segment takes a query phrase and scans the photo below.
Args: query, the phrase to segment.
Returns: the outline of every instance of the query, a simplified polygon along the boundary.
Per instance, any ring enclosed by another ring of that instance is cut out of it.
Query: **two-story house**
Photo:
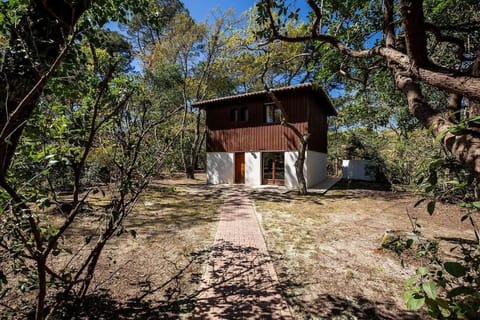
[[[206,110],[206,125],[207,129],[206,152],[207,184],[236,183],[254,186],[265,184],[278,184],[293,188],[298,186],[294,164],[298,156],[298,140],[292,130],[280,124],[282,116],[280,109],[273,104],[266,91],[255,92],[219,98],[196,103],[192,105]],[[282,103],[288,115],[288,120],[301,132],[310,134],[304,169],[307,186],[313,186],[327,177],[327,116],[336,115],[336,111],[324,90],[311,84],[302,84],[293,86],[278,88],[271,90]]]

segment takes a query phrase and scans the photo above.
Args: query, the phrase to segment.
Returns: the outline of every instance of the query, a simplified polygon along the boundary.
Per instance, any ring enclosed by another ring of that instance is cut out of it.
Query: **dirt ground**
[[[447,249],[463,239],[475,239],[470,226],[460,222],[461,212],[454,206],[441,206],[431,218],[423,207],[413,209],[417,196],[405,193],[397,193],[338,185],[324,195],[314,194],[302,197],[281,188],[252,189],[246,188],[255,204],[258,217],[281,284],[295,319],[425,319],[425,314],[407,312],[401,298],[405,280],[411,276],[418,265],[418,260],[408,260],[405,267],[401,267],[400,260],[394,253],[379,249],[381,240],[386,230],[412,230],[405,211],[416,217],[424,236],[437,239],[441,248]],[[213,242],[225,188],[232,186],[207,186],[202,175],[195,181],[178,178],[155,181],[143,197],[135,212],[127,221],[126,231],[136,230],[136,239],[126,232],[109,243],[101,257],[87,305],[89,311],[82,319],[168,319],[189,318],[199,293],[201,277],[205,269],[210,246]],[[94,216],[84,215],[68,234],[64,246],[78,248],[97,225]],[[72,257],[63,253],[58,258],[60,264],[68,263]]]
[[[470,224],[459,222],[462,214],[455,206],[439,205],[433,216],[429,216],[425,207],[412,208],[418,198],[412,194],[373,190],[365,189],[365,184],[357,189],[342,183],[323,195],[310,195],[305,198],[291,193],[282,194],[272,190],[256,191],[252,193],[270,252],[274,256],[276,269],[296,319],[424,319],[429,317],[424,313],[412,313],[407,311],[401,297],[404,290],[404,282],[415,273],[415,269],[420,266],[422,260],[408,257],[403,268],[399,258],[394,252],[379,249],[386,230],[407,231],[412,230],[406,211],[421,225],[422,236],[437,240],[443,253],[448,254],[450,248],[462,241],[475,240]]]
[[[77,319],[169,319],[188,318],[195,305],[195,301],[208,256],[210,246],[213,241],[219,217],[219,207],[223,202],[221,189],[205,185],[205,180],[190,180],[177,178],[154,181],[142,197],[135,210],[127,219],[125,225],[126,232],[112,238],[107,244],[98,263],[86,303]],[[66,235],[61,248],[68,248],[70,253],[64,251],[58,256],[52,258],[53,270],[62,270],[79,264],[85,258],[96,239],[96,230],[101,224],[97,214],[81,214]],[[14,291],[1,302],[6,306],[15,306],[23,299],[34,299],[28,295],[20,295]],[[87,199],[93,207],[109,202],[99,193]],[[61,217],[53,212],[46,215],[53,224],[59,224]],[[71,319],[71,311],[65,311],[65,319]],[[132,236],[132,232],[136,233],[136,237]],[[88,243],[87,238],[93,238]],[[0,303],[0,315],[2,310]]]

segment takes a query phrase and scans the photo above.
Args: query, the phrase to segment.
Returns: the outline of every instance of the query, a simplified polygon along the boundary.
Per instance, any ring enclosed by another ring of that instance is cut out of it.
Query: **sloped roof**
[[[327,109],[327,115],[337,115],[337,112],[334,107],[330,99],[324,90],[320,87],[316,85],[309,83],[294,85],[290,86],[271,89],[273,93],[282,93],[305,92],[311,92],[317,97],[324,102]],[[204,109],[214,105],[227,102],[231,102],[248,98],[264,96],[268,93],[265,89],[261,91],[253,92],[230,96],[217,98],[193,103],[191,107],[196,107]]]

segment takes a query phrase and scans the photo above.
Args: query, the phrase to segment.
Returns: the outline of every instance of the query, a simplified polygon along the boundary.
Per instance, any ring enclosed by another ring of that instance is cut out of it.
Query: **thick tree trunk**
[[[419,78],[428,83],[443,81],[444,85],[436,87],[443,88],[451,94],[449,102],[450,107],[457,108],[462,91],[456,91],[459,78],[465,77],[453,78],[449,75],[444,78],[428,70],[419,68],[427,64],[426,57],[426,38],[418,33],[425,33],[422,1],[406,0],[401,0],[400,4],[405,32],[405,37],[407,48],[407,59],[413,63],[410,67],[387,55],[387,60],[395,78],[395,84],[403,93],[407,99],[409,111],[417,118],[424,127],[430,130],[435,137],[448,131],[454,124],[448,119],[444,119],[443,115],[427,103],[423,96],[421,86],[415,81]],[[469,133],[457,136],[450,133],[445,134],[442,140],[445,149],[449,151],[462,163],[464,167],[472,172],[476,178],[480,178],[480,134],[473,130]],[[478,90],[479,86],[475,86],[472,82],[477,83],[480,79],[471,77],[461,84],[461,86],[477,92],[473,96],[469,95],[469,100],[477,101]],[[386,5],[386,25],[393,25],[393,1],[389,0],[390,5]],[[394,37],[394,28],[386,28],[387,44],[392,44]],[[478,111],[474,107],[471,113]],[[475,107],[475,102],[471,106]]]
[[[394,75],[397,86],[407,96],[409,109],[427,129],[433,128],[432,132],[436,136],[444,133],[456,124],[448,119],[443,119],[441,114],[429,105],[423,98],[420,83],[449,94],[454,94],[472,101],[470,114],[475,116],[480,110],[476,104],[480,99],[480,76],[459,73],[457,69],[442,67],[431,62],[428,57],[426,30],[432,28],[424,22],[423,5],[423,0],[400,0],[399,6],[403,28],[403,33],[407,51],[403,52],[396,47],[398,38],[395,34],[396,30],[394,8],[394,0],[384,0],[384,28],[386,45],[362,50],[355,50],[346,45],[337,37],[322,33],[321,23],[322,19],[322,11],[315,0],[306,0],[315,15],[308,34],[291,36],[282,32],[274,13],[274,2],[265,0],[261,2],[267,13],[266,17],[269,21],[271,34],[269,41],[304,42],[314,40],[329,44],[338,50],[343,55],[354,58],[366,58],[379,57],[384,60]],[[467,134],[456,136],[450,133],[445,134],[442,142],[445,149],[451,152],[462,165],[473,173],[475,177],[480,178],[480,136],[473,127]],[[459,54],[464,48],[463,43],[458,39],[451,37],[443,37],[440,33],[440,38],[459,47]]]
[[[469,102],[468,109],[467,111],[468,117],[474,117],[480,115],[480,99],[470,99]],[[474,62],[472,66],[472,76],[479,77],[480,75],[480,51],[477,52],[477,57]]]

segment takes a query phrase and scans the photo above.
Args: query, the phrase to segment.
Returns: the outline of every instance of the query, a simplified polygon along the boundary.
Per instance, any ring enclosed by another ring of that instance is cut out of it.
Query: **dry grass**
[[[439,206],[439,212],[430,218],[424,208],[412,208],[416,198],[408,194],[361,189],[336,189],[324,195],[297,196],[293,193],[283,193],[266,189],[248,189],[254,201],[270,252],[274,259],[276,269],[295,317],[299,319],[407,319],[424,318],[424,314],[416,315],[406,311],[401,297],[405,280],[413,273],[418,261],[411,260],[404,269],[395,254],[378,249],[383,235],[387,229],[411,230],[405,208],[417,217],[425,236],[438,239],[442,248],[451,246],[451,241],[475,238],[469,226],[459,222],[461,214],[454,206]],[[219,217],[219,208],[222,202],[222,187],[205,186],[204,177],[196,181],[176,178],[155,181],[144,196],[133,214],[127,219],[126,230],[136,230],[137,238],[125,233],[110,242],[101,257],[93,284],[90,318],[151,319],[190,317]],[[85,236],[93,233],[98,223],[95,215],[86,214],[80,218],[66,237],[65,246],[77,249],[84,242]],[[62,252],[58,264],[65,264],[72,256]],[[97,194],[91,201],[98,206],[106,201]]]
[[[86,318],[151,318],[188,317],[193,309],[196,295],[206,264],[209,248],[213,241],[219,215],[219,207],[222,202],[222,191],[218,188],[206,186],[204,179],[192,180],[176,178],[154,181],[142,197],[134,211],[127,219],[125,225],[126,232],[111,239],[105,248],[100,259],[91,288],[90,299],[87,304],[93,314],[87,314]],[[76,222],[66,235],[64,246],[70,247],[78,259],[85,256],[95,239],[78,254],[74,249],[82,247],[86,237],[94,234],[98,224],[98,214],[83,214]],[[61,269],[73,256],[64,252],[55,259],[56,269]],[[98,194],[88,200],[93,207],[106,204],[108,199]],[[136,238],[131,235],[132,229],[136,232]],[[60,218],[52,215],[53,220]]]
[[[425,208],[413,208],[416,198],[408,194],[369,190],[330,190],[326,195],[295,196],[291,193],[285,194],[258,192],[252,193],[266,238],[268,247],[275,259],[275,264],[280,280],[285,286],[285,292],[292,306],[296,318],[301,319],[323,318],[330,319],[415,319],[417,315],[407,312],[401,297],[406,279],[413,274],[419,261],[413,260],[403,269],[398,257],[379,248],[384,232],[389,229],[410,231],[411,226],[406,213],[407,207],[411,214],[416,216],[422,227],[422,234],[427,237],[439,239],[440,246],[444,248],[452,247],[450,242],[441,239],[475,238],[468,224],[460,223],[461,213],[454,206],[440,206],[438,213],[431,217],[426,213]]]

